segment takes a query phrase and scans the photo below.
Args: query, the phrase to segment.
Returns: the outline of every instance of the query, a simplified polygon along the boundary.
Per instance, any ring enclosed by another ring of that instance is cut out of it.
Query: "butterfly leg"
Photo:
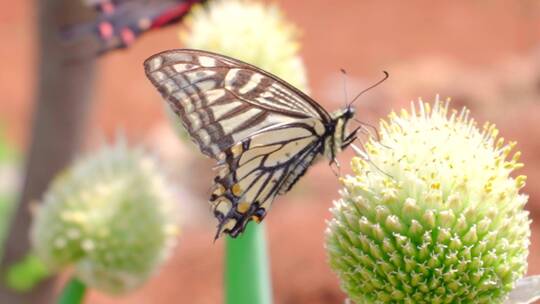
[[[347,136],[343,141],[341,148],[342,150],[349,146],[349,145],[357,139],[357,132],[362,130],[362,126],[360,126],[356,128],[351,132],[347,135]]]
[[[337,159],[334,158],[329,164],[332,171],[336,177],[340,177],[341,175],[341,168],[339,163]]]

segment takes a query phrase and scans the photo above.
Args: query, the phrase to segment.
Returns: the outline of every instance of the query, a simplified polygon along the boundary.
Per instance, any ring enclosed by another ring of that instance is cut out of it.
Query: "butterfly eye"
[[[346,119],[350,119],[350,118],[354,117],[355,111],[356,110],[352,107],[347,107],[345,114]]]

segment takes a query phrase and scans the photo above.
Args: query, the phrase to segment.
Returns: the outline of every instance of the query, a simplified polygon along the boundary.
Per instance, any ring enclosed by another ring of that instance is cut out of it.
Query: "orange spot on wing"
[[[242,213],[246,213],[249,209],[250,208],[250,204],[247,202],[242,202],[238,204],[237,208],[236,208],[238,212]]]
[[[231,190],[233,194],[233,195],[237,196],[237,197],[241,195],[242,190],[240,185],[238,183],[233,185]]]

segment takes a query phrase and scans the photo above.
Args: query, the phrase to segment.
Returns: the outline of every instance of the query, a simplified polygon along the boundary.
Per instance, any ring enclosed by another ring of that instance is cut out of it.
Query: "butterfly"
[[[59,31],[65,42],[84,42],[83,46],[91,56],[97,56],[105,54],[113,50],[126,48],[130,46],[144,33],[170,25],[180,21],[190,10],[195,4],[205,2],[205,0],[83,0],[85,5],[94,9],[96,13],[94,19],[88,22],[65,26]]]
[[[223,233],[235,237],[244,231],[249,221],[261,222],[265,217],[273,201],[277,196],[288,192],[316,160],[325,157],[333,164],[337,154],[356,140],[359,127],[347,133],[347,125],[355,115],[351,104],[331,115],[310,97],[278,77],[247,63],[222,55],[200,50],[179,49],[165,51],[149,57],[144,63],[146,75],[180,118],[190,136],[202,153],[218,161],[218,173],[214,180],[210,202],[215,216],[218,220],[216,239]]]

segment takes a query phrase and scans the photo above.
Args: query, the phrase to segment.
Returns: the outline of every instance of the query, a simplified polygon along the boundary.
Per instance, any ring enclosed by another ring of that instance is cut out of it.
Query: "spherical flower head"
[[[333,218],[328,222],[326,243],[330,264],[341,280],[342,287],[355,303],[501,303],[517,280],[525,274],[530,232],[528,214],[523,208],[529,197],[519,192],[525,183],[525,176],[511,177],[513,170],[523,166],[518,162],[519,152],[508,157],[515,143],[505,144],[494,125],[486,124],[480,131],[466,109],[448,114],[448,103],[436,102],[432,111],[429,104],[421,102],[409,112],[403,111],[398,115],[393,113],[380,124],[380,140],[372,139],[365,146],[365,154],[352,160],[353,176],[344,177],[341,199],[335,202],[332,210]]]
[[[211,51],[230,56],[249,63],[278,76],[305,92],[307,88],[306,74],[303,63],[298,54],[297,31],[294,26],[287,22],[279,9],[275,6],[247,0],[216,0],[208,3],[207,9],[200,6],[194,8],[189,16],[185,21],[189,30],[181,32],[180,36],[181,40],[186,47]]]
[[[171,190],[153,158],[136,149],[129,149],[121,143],[114,146],[105,148],[95,154],[81,160],[54,179],[36,212],[31,231],[31,237],[34,251],[48,267],[54,270],[71,265],[74,269],[74,275],[91,287],[111,293],[123,293],[141,285],[157,268],[165,259],[175,241],[178,229],[176,213],[172,198]]]

